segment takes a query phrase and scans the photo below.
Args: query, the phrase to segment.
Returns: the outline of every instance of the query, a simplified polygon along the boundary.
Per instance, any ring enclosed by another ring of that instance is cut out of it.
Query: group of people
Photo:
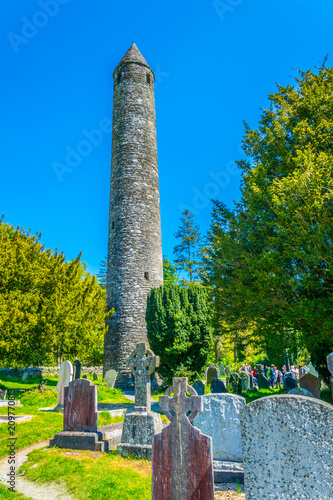
[[[282,383],[285,376],[287,372],[286,366],[284,364],[280,370],[273,364],[269,365],[259,365],[258,367],[254,366],[252,369],[248,363],[244,363],[240,370],[252,375],[255,383],[256,383],[260,373],[262,373],[268,379],[269,387],[273,389],[274,387],[281,388]],[[292,365],[290,372],[294,378],[298,379],[299,371],[295,365]]]

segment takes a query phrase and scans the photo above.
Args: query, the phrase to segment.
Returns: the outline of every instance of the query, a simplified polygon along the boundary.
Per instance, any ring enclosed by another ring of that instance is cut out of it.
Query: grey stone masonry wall
[[[241,432],[243,455],[245,494],[247,500],[329,500],[333,498],[333,406],[313,398],[303,396],[285,395],[279,395],[262,398],[245,405],[241,413]]]
[[[134,43],[114,70],[113,122],[109,230],[107,291],[108,309],[114,308],[115,312],[110,321],[108,331],[105,337],[103,373],[112,368],[116,370],[118,374],[115,386],[125,389],[133,386],[133,379],[130,371],[126,364],[126,360],[139,342],[147,342],[146,323],[145,318],[147,295],[151,288],[161,286],[163,281],[160,211],[154,92],[154,75]]]

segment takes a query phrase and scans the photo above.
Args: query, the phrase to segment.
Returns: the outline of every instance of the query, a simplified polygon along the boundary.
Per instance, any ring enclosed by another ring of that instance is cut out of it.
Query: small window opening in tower
[[[151,78],[150,74],[147,73],[146,77],[147,75],[147,83],[150,84],[151,82]]]
[[[118,73],[117,76],[117,83],[119,84],[121,81],[121,73]]]
[[[112,229],[116,228],[115,227],[115,223],[113,220],[111,225]]]
[[[149,273],[148,272],[144,272],[144,278],[147,280],[149,280]]]

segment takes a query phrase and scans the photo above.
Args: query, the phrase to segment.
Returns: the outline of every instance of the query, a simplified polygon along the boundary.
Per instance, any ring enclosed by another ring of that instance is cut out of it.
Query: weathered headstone
[[[233,390],[240,394],[242,390],[242,381],[238,373],[234,372],[232,372],[229,376],[227,382],[228,385],[231,385]]]
[[[299,387],[297,388],[291,389],[288,394],[294,395],[298,395],[310,397],[314,397],[312,393],[305,389],[303,388]]]
[[[154,436],[153,445],[152,472],[152,500],[214,500],[214,488],[212,450],[212,441],[210,437],[204,435],[190,423],[203,408],[202,397],[196,395],[195,390],[187,384],[187,378],[173,378],[173,384],[159,400],[160,408],[171,422],[161,433]],[[189,398],[186,393],[191,394]]]
[[[29,375],[28,371],[25,370],[22,376],[21,381],[24,382],[26,381]]]
[[[73,364],[74,375],[73,379],[80,379],[81,373],[81,362],[77,359],[76,359]]]
[[[55,390],[58,392],[58,400],[56,409],[60,407],[63,407],[64,403],[64,388],[67,387],[72,380],[73,378],[73,367],[70,361],[65,361],[60,365],[59,374],[59,380]]]
[[[283,384],[284,390],[290,390],[298,387],[298,384],[296,378],[294,378],[290,372],[287,372],[284,377],[283,380]]]
[[[245,405],[245,398],[234,394],[212,394],[203,396],[203,410],[193,421],[194,425],[198,428],[205,434],[213,438],[213,460],[240,462],[242,461],[242,448],[241,439],[240,416],[242,410]]]
[[[251,373],[249,376],[249,388],[251,391],[254,387],[254,383],[253,376]]]
[[[159,357],[155,356],[149,348],[149,345],[144,343],[138,343],[130,357],[127,360],[127,366],[131,369],[132,373],[135,378],[135,405],[133,413],[126,413],[123,428],[121,442],[118,446],[118,452],[124,456],[135,456],[139,458],[151,459],[153,435],[162,431],[162,423],[160,414],[151,412],[151,405],[150,376],[159,364]]]
[[[77,379],[70,382],[68,386],[64,388],[64,424],[63,431],[56,434],[54,438],[50,440],[50,447],[55,446],[60,448],[99,451],[108,451],[107,442],[103,441],[103,437],[101,433],[97,431],[97,388],[91,381],[84,379]]]
[[[220,375],[223,377],[225,377],[226,373],[225,371],[225,367],[222,361],[220,364]]]
[[[103,380],[106,385],[111,388],[114,388],[115,382],[117,377],[117,373],[115,370],[111,369],[106,372]]]
[[[240,371],[239,374],[241,378],[242,387],[242,391],[248,391],[250,387],[250,385],[249,374],[243,371]]]
[[[99,377],[97,373],[93,373],[93,380],[97,381],[98,379],[99,381]]]
[[[259,389],[269,389],[269,380],[262,374],[264,373],[260,373],[258,377],[257,382]]]
[[[333,485],[333,409],[331,405],[313,398],[289,395],[280,395],[261,398],[246,405],[241,414],[241,425],[245,492],[247,500],[308,499],[332,499]]]
[[[301,377],[299,381],[299,383],[300,387],[310,392],[315,398],[320,399],[320,391],[321,383],[319,378],[309,373],[307,373]]]
[[[200,396],[204,395],[205,389],[205,385],[201,380],[197,380],[193,385],[192,387],[195,389],[196,393]]]
[[[222,393],[227,393],[227,391],[223,381],[216,378],[212,380],[210,390],[211,388],[211,393],[215,394]]]
[[[212,364],[207,368],[206,373],[207,371],[206,380],[207,386],[209,386],[214,378],[219,378],[219,372],[217,368]]]

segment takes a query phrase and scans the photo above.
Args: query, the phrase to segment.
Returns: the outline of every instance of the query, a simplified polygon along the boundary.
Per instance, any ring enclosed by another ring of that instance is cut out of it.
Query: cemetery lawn
[[[4,486],[0,484],[0,500],[34,500],[30,498],[32,497],[26,497],[25,495],[15,492],[10,491]]]
[[[24,474],[27,479],[39,483],[48,483],[52,482],[61,483],[65,485],[69,493],[79,500],[147,500],[151,498],[151,463],[147,461],[120,457],[115,451],[105,454],[94,452],[53,449],[48,450],[42,449],[32,451],[29,455],[28,461],[21,466],[19,472]]]

